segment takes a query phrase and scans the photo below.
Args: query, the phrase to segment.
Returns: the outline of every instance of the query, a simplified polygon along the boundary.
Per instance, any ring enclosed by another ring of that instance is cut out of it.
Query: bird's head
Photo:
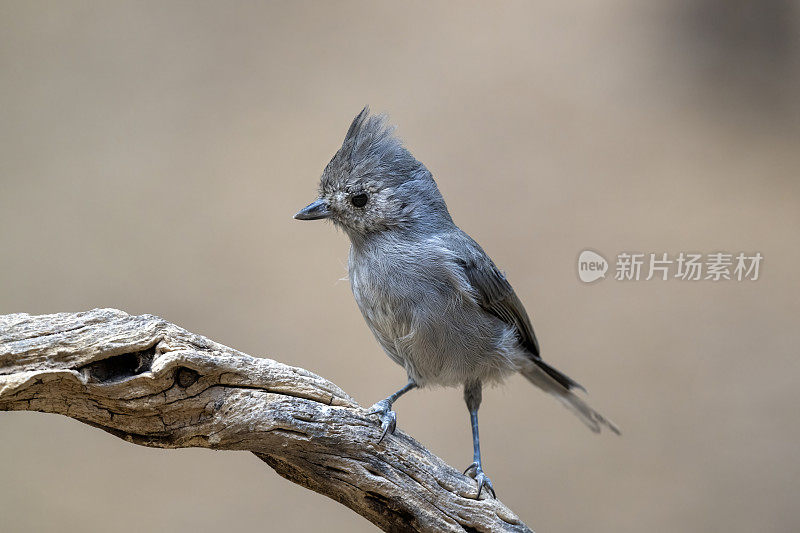
[[[388,125],[384,115],[370,115],[366,106],[355,118],[348,130],[342,145],[323,171],[317,200],[295,214],[294,218],[304,220],[329,219],[344,230],[354,241],[374,233],[395,230],[399,231],[417,229],[422,230],[438,223],[452,223],[445,204],[430,173],[422,163],[416,160],[393,134],[394,128]]]

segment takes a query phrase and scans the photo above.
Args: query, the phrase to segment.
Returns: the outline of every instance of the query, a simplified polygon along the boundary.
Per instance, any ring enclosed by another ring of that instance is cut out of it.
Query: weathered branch
[[[339,501],[386,531],[530,531],[513,512],[495,499],[475,500],[476,484],[399,430],[379,444],[380,424],[336,385],[306,370],[241,353],[151,315],[133,316],[114,309],[98,309],[87,312],[35,316],[20,314],[0,316],[0,410],[40,411],[65,415],[139,445],[164,448],[196,447],[251,451],[287,479]]]

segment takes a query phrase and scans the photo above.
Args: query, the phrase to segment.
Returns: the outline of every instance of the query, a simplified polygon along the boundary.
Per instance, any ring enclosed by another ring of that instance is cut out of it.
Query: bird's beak
[[[326,201],[322,199],[318,199],[302,209],[294,215],[293,219],[304,220],[313,220],[327,218],[331,215],[329,207]]]

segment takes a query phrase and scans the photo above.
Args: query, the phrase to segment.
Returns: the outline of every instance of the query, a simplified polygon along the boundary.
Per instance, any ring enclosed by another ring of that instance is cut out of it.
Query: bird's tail
[[[594,432],[600,432],[602,425],[617,434],[621,434],[619,428],[612,422],[593,409],[579,396],[573,390],[578,389],[585,390],[582,386],[540,359],[530,359],[524,363],[520,371],[531,383],[557,398],[565,406],[574,413]]]

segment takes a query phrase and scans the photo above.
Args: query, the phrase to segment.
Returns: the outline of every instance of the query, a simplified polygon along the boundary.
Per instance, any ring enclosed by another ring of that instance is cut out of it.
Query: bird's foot
[[[483,488],[486,487],[487,491],[496,499],[496,495],[489,477],[483,472],[480,462],[474,462],[465,470],[464,474],[476,480],[478,489],[476,499],[479,499]]]
[[[386,398],[376,403],[370,407],[367,414],[370,415],[377,414],[380,418],[383,431],[378,441],[379,444],[385,438],[387,434],[393,434],[395,430],[397,417],[395,412],[391,410],[391,404]]]

